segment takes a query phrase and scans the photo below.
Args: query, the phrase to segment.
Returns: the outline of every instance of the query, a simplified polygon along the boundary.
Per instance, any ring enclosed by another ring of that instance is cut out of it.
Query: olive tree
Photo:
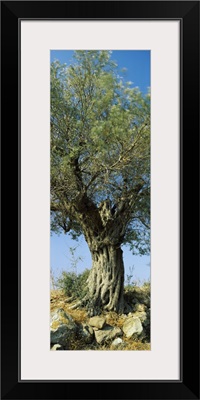
[[[69,232],[74,239],[83,234],[91,252],[92,260],[92,266],[88,281],[88,290],[83,302],[87,307],[90,315],[98,314],[103,310],[124,312],[125,306],[123,293],[124,287],[124,269],[122,244],[130,244],[133,253],[145,254],[149,252],[150,204],[150,95],[142,95],[138,88],[133,88],[119,73],[118,66],[111,59],[111,53],[107,51],[75,51],[74,60],[68,65],[61,65],[57,60],[51,64],[51,218],[52,230],[56,232],[60,231]]]

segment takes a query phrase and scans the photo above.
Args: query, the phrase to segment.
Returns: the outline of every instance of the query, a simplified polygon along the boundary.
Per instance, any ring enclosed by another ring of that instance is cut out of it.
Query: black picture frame
[[[199,173],[198,163],[199,157],[199,1],[68,1],[1,1],[2,61],[2,91],[2,175],[5,179],[2,183],[2,235],[4,239],[2,247],[1,288],[2,297],[1,356],[1,375],[2,399],[142,399],[199,399],[199,285],[198,228],[196,233],[194,228],[198,225],[199,198],[198,193]],[[18,312],[20,308],[20,276],[17,264],[20,269],[20,117],[18,105],[20,103],[19,68],[19,19],[120,19],[127,20],[132,18],[137,19],[176,19],[181,21],[181,71],[180,75],[181,123],[180,144],[181,142],[180,213],[181,224],[180,228],[181,308],[181,336],[180,340],[181,352],[181,379],[177,381],[43,381],[20,381],[19,372],[18,341],[19,325]],[[15,184],[18,180],[18,192]]]

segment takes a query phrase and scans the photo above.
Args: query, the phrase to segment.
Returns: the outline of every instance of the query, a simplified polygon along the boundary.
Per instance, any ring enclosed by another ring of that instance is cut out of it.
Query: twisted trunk
[[[113,311],[120,313],[123,313],[124,309],[123,288],[124,286],[124,267],[122,253],[123,253],[120,247],[117,247],[113,245],[104,245],[98,250],[92,252],[92,268],[88,280],[88,310],[90,315],[95,315],[100,314],[102,310]]]
[[[118,313],[123,313],[125,308],[123,295],[124,285],[124,274],[123,253],[120,246],[123,241],[125,230],[127,223],[127,215],[123,212],[122,207],[118,212],[114,214],[109,200],[103,201],[98,208],[92,203],[81,200],[81,210],[79,204],[79,211],[78,218],[92,257],[92,268],[88,280],[88,292],[83,302],[88,309],[89,316],[100,314],[103,310],[110,311],[114,311]]]

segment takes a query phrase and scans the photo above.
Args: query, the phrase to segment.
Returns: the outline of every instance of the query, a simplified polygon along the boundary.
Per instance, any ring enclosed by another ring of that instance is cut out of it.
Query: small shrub
[[[74,272],[67,272],[63,271],[60,277],[57,281],[57,286],[64,291],[65,295],[69,296],[70,297],[73,295],[76,283],[77,276],[76,275]]]
[[[82,274],[77,274],[73,272],[67,272],[63,271],[60,278],[59,278],[57,283],[59,288],[63,290],[66,296],[71,297],[78,299],[81,299],[86,295],[87,291],[87,284],[86,282],[88,278],[90,270],[86,269]]]

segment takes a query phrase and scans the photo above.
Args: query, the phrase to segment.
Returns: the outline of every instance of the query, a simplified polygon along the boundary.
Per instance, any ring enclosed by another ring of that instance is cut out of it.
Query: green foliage
[[[69,272],[63,271],[60,278],[58,278],[57,283],[57,288],[62,289],[67,297],[72,297],[78,299],[82,299],[86,294],[87,290],[87,286],[86,282],[88,278],[90,270],[86,269],[82,274],[78,274],[78,275],[74,272]]]
[[[51,64],[51,214],[52,230],[70,232],[75,238],[83,232],[83,224],[80,216],[87,207],[89,208],[91,204],[98,208],[101,202],[109,199],[113,207],[119,210],[125,208],[129,211],[123,217],[126,224],[126,230],[123,236],[123,243],[131,243],[133,252],[143,254],[148,252],[149,242],[150,208],[150,94],[143,96],[138,89],[133,87],[120,76],[116,63],[111,60],[109,51],[75,51],[72,65],[62,65],[57,61]]]

